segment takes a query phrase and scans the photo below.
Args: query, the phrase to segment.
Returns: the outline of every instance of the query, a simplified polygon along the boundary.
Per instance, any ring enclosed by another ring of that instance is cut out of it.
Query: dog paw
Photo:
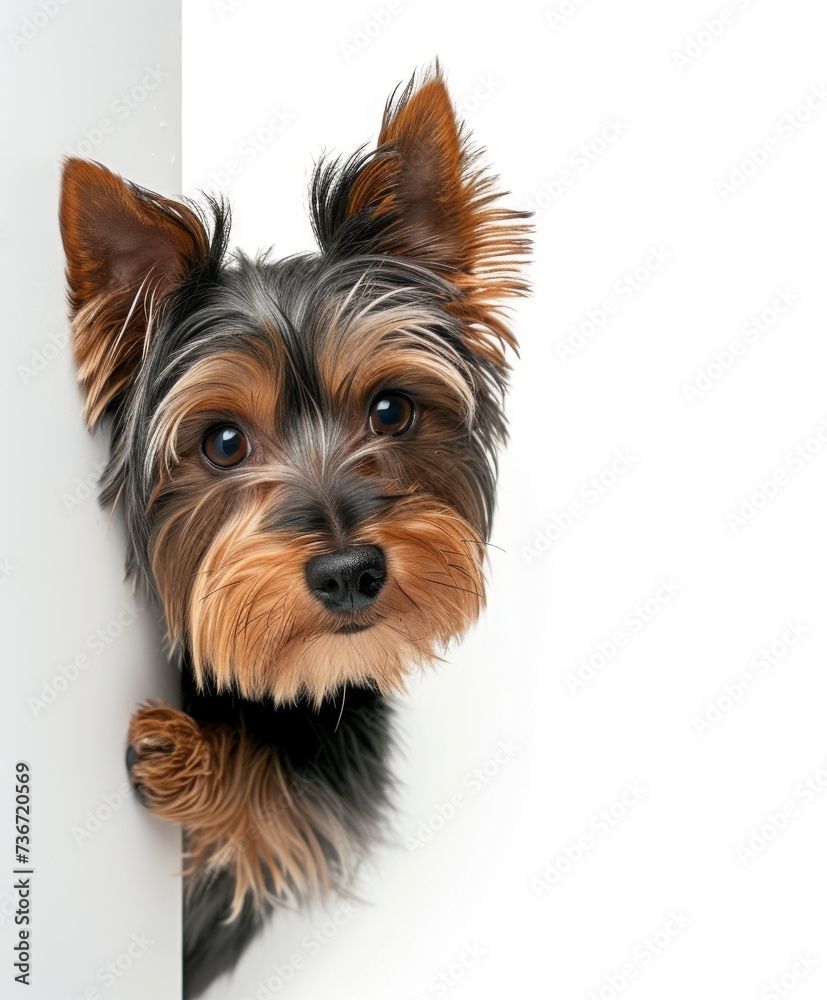
[[[210,773],[210,752],[199,727],[192,718],[164,703],[153,702],[143,705],[134,714],[129,727],[126,762],[129,778],[141,802],[155,813],[176,822],[192,805],[193,798],[203,786]]]

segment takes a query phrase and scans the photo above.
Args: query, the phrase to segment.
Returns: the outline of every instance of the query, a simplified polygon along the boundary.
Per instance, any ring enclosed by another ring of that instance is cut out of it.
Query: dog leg
[[[330,846],[338,857],[347,852],[345,832],[336,815],[336,805],[321,787],[311,791],[289,777],[274,748],[260,743],[232,725],[200,723],[187,714],[162,703],[140,707],[131,721],[127,756],[130,778],[143,802],[154,815],[183,826],[186,839],[186,873],[190,880],[230,870],[236,882],[232,916],[238,915],[248,892],[259,907],[265,902],[277,902],[289,897],[318,896],[331,888],[335,880],[327,865]]]
[[[346,803],[314,766],[312,774],[284,760],[276,749],[232,724],[198,721],[166,704],[144,705],[134,715],[129,729],[127,759],[131,779],[143,803],[156,816],[183,825],[185,840],[184,964],[187,997],[196,996],[207,982],[228,969],[259,926],[263,915],[277,904],[319,897],[331,889],[345,888],[362,850],[353,842],[357,827]],[[278,716],[272,712],[272,722],[276,727]]]

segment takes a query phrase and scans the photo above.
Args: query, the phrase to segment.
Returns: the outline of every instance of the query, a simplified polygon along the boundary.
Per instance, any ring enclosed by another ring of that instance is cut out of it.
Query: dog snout
[[[354,612],[370,605],[376,600],[386,580],[386,562],[383,550],[375,546],[351,546],[312,558],[306,565],[306,576],[309,588],[317,599],[328,609],[334,611]]]

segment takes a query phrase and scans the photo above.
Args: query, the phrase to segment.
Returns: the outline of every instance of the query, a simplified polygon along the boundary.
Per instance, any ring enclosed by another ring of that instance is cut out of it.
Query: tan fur
[[[261,526],[266,505],[246,507],[224,524],[199,561],[189,558],[182,537],[172,531],[159,538],[156,571],[173,638],[185,635],[197,679],[209,677],[220,690],[235,689],[246,698],[291,701],[303,693],[318,701],[346,683],[375,682],[384,693],[400,689],[407,673],[438,657],[442,648],[476,618],[483,603],[482,540],[468,523],[428,497],[413,495],[396,506],[393,518],[364,525],[353,543],[379,545],[386,553],[389,579],[377,603],[356,616],[357,623],[376,623],[368,631],[352,635],[336,635],[337,617],[324,609],[308,590],[305,579],[306,560],[327,548],[323,540],[282,535]],[[166,552],[177,552],[177,560],[171,561]]]
[[[366,407],[375,393],[387,385],[403,387],[410,382],[424,397],[433,392],[443,403],[457,403],[455,412],[458,423],[471,423],[474,410],[474,399],[467,376],[467,363],[433,330],[440,318],[424,309],[418,311],[410,307],[384,308],[380,299],[367,310],[345,322],[336,303],[331,305],[331,314],[327,320],[323,349],[318,356],[317,363],[324,383],[329,386],[332,397],[356,399]],[[358,407],[355,412],[361,418],[363,411]]]
[[[278,533],[268,526],[268,515],[278,504],[281,487],[302,461],[280,438],[274,422],[279,392],[275,375],[286,361],[266,365],[243,353],[214,355],[185,374],[158,410],[150,443],[159,481],[151,501],[159,527],[152,541],[153,572],[162,597],[171,643],[188,645],[197,677],[213,679],[221,690],[235,686],[244,697],[291,700],[304,693],[318,701],[344,683],[376,682],[382,691],[399,690],[407,673],[438,657],[445,644],[462,633],[477,616],[482,603],[484,543],[475,527],[447,504],[415,489],[417,484],[395,479],[405,473],[393,444],[365,434],[364,424],[372,395],[383,385],[414,385],[420,397],[438,399],[441,425],[433,426],[426,442],[469,422],[475,403],[462,373],[464,363],[447,344],[434,343],[425,317],[407,310],[376,308],[345,325],[339,308],[332,304],[330,322],[340,318],[341,336],[330,326],[318,361],[320,377],[353,418],[353,427],[330,433],[327,461],[377,476],[385,491],[408,494],[386,518],[364,526],[348,544],[380,545],[386,552],[389,582],[376,605],[363,613],[358,623],[379,622],[366,633],[344,636],[333,634],[341,622],[323,608],[307,588],[304,569],[310,557],[330,549],[331,538]],[[211,414],[234,413],[250,437],[255,452],[244,466],[228,474],[209,472],[198,450]],[[411,442],[403,446],[408,462],[416,450]]]
[[[468,138],[458,121],[445,83],[438,68],[415,90],[409,86],[398,102],[388,103],[379,136],[377,153],[362,170],[350,193],[349,215],[367,210],[380,219],[402,218],[403,223],[389,223],[377,252],[410,257],[441,271],[463,294],[447,308],[465,323],[469,343],[485,357],[505,367],[504,346],[517,347],[500,304],[505,300],[526,294],[527,284],[520,275],[530,246],[526,213],[500,207],[496,179],[477,166],[478,154],[470,148]]]
[[[272,750],[255,746],[240,733],[225,726],[199,726],[189,716],[164,704],[147,704],[136,712],[131,722],[128,739],[139,755],[131,776],[154,815],[183,826],[187,845],[185,874],[191,889],[195,881],[229,869],[233,876],[236,890],[229,919],[237,917],[248,893],[257,909],[269,902],[283,902],[322,895],[346,876],[350,861],[346,834],[331,804],[314,791],[299,788],[288,778]],[[331,857],[336,860],[337,870],[331,870]]]
[[[260,359],[238,351],[215,355],[196,365],[180,379],[154,416],[147,454],[154,460],[155,468],[148,471],[160,476],[167,473],[183,459],[184,453],[200,446],[206,423],[231,413],[247,427],[268,428],[268,438],[275,432],[274,419],[278,403],[278,364],[267,365]]]
[[[188,271],[198,267],[208,253],[207,232],[193,211],[182,203],[162,198],[127,182],[100,165],[71,157],[65,162],[59,216],[64,247],[78,377],[85,391],[85,419],[93,427],[129,382],[144,355],[154,315],[168,293],[179,284]]]

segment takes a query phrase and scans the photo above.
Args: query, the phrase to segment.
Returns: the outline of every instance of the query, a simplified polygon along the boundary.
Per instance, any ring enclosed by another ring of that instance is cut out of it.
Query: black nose
[[[373,603],[380,592],[386,579],[386,562],[382,550],[375,546],[356,546],[341,549],[331,553],[314,557],[307,563],[306,574],[308,585],[315,596],[330,610],[354,612]]]

